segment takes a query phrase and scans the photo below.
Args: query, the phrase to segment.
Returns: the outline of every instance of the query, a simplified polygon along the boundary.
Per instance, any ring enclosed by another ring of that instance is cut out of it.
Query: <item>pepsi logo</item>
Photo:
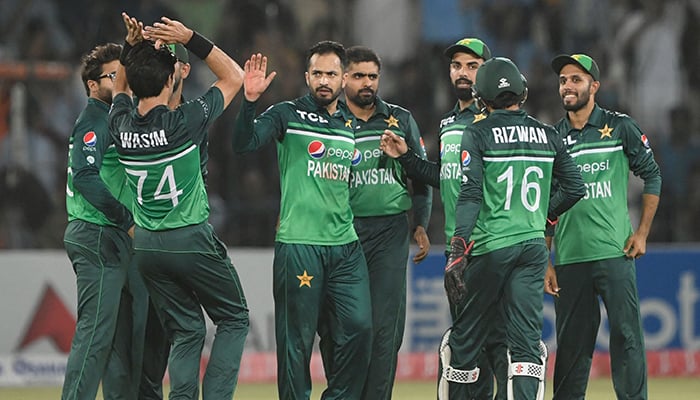
[[[440,149],[439,151],[440,157],[441,159],[444,155],[444,142],[441,141],[440,144]]]
[[[649,148],[650,146],[649,140],[648,140],[647,136],[643,134],[641,137],[641,139],[643,143],[644,147]]]
[[[96,145],[97,139],[96,133],[93,131],[88,131],[83,137],[83,141],[86,146],[93,147]]]
[[[320,159],[324,157],[326,152],[326,148],[322,141],[315,140],[308,144],[307,150],[310,156],[315,159]]]
[[[353,166],[357,166],[362,160],[362,153],[356,148],[354,151],[353,156],[351,160],[351,165]]]
[[[469,165],[471,161],[471,157],[470,153],[466,150],[463,150],[461,154],[461,161],[463,166],[467,166]]]

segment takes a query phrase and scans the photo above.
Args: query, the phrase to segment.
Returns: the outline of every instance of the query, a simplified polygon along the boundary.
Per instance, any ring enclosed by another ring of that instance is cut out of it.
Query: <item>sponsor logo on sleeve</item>
[[[462,166],[465,167],[469,165],[472,159],[470,154],[467,150],[463,150],[461,154],[461,158]]]
[[[88,131],[83,137],[83,142],[86,146],[90,147],[94,147],[96,144],[97,140],[97,136],[95,132],[93,131]]]

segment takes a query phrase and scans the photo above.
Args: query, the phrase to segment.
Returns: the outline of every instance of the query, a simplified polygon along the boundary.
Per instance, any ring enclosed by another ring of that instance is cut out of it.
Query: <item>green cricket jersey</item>
[[[346,244],[358,239],[353,226],[353,215],[349,203],[349,183],[351,163],[356,157],[354,138],[352,128],[352,118],[348,112],[340,107],[336,113],[330,116],[325,108],[318,105],[310,94],[300,98],[275,104],[255,118],[255,103],[244,101],[236,121],[232,141],[233,150],[239,153],[254,151],[272,140],[277,140],[277,149],[281,190],[280,222],[275,240],[290,244],[337,245]]]
[[[628,212],[628,180],[630,171],[644,180],[644,193],[659,195],[661,188],[661,175],[648,140],[634,120],[627,115],[606,110],[596,105],[582,130],[572,128],[567,117],[555,124],[583,178],[587,190],[583,199],[561,216],[555,230],[556,256],[556,265],[560,265],[619,257],[624,255],[623,249],[627,240],[633,231]]]
[[[444,208],[445,232],[448,251],[455,228],[455,211],[461,183],[461,166],[460,151],[463,132],[466,127],[484,118],[485,114],[481,114],[474,101],[470,106],[463,110],[459,110],[459,104],[442,118],[440,124],[440,192]]]
[[[439,187],[444,208],[445,226],[445,233],[448,252],[455,227],[455,208],[461,182],[461,168],[460,151],[462,134],[466,126],[485,118],[485,114],[481,113],[474,103],[461,111],[458,102],[454,108],[443,116],[440,123],[440,158],[437,163],[423,160],[411,150],[398,158],[411,178],[423,181],[434,187]]]
[[[472,255],[478,255],[514,245],[529,239],[544,238],[544,231],[547,217],[554,218],[569,208],[585,194],[585,187],[579,172],[553,127],[542,123],[531,117],[524,111],[494,110],[489,116],[467,127],[462,138],[460,158],[462,167],[462,182],[456,208],[456,227],[454,236],[475,241]],[[560,184],[550,198],[553,176]]]
[[[117,155],[108,130],[107,119],[110,105],[97,99],[88,98],[88,103],[77,119],[69,140],[69,148],[66,193],[66,205],[69,222],[78,219],[99,225],[114,226],[127,230],[133,225],[132,214],[124,205],[130,203],[128,191],[124,190],[125,176],[123,167],[118,163]]]
[[[350,176],[350,204],[355,217],[364,217],[394,215],[406,211],[412,207],[412,200],[407,187],[407,176],[401,165],[397,160],[387,157],[379,148],[381,136],[386,129],[391,130],[406,141],[409,147],[418,152],[421,158],[425,159],[425,151],[422,145],[419,129],[410,112],[404,108],[384,101],[377,97],[375,113],[366,122],[355,118],[355,149]],[[414,224],[427,228],[429,222],[432,192],[431,188],[421,182],[412,181],[414,217]]]
[[[120,162],[124,165],[129,187],[134,197],[135,221],[139,227],[153,231],[173,229],[201,223],[207,220],[209,213],[209,205],[201,170],[200,147],[207,139],[207,128],[223,111],[224,100],[219,88],[211,87],[203,96],[187,102],[172,111],[162,104],[152,109],[144,116],[139,115],[130,97],[125,94],[119,94],[114,99],[109,121],[110,132],[115,142]]]

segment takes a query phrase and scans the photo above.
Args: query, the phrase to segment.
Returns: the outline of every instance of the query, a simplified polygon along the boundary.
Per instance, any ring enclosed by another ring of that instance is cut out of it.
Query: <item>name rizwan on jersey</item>
[[[308,160],[307,165],[307,176],[311,176],[315,178],[344,181],[347,182],[350,174],[350,167],[330,162],[324,162],[312,160]]]
[[[168,145],[168,141],[164,129],[147,133],[120,132],[121,147],[126,149],[159,147]]]
[[[491,128],[494,138],[495,144],[523,142],[534,143],[540,143],[544,144],[548,143],[547,136],[544,129],[540,127],[518,126],[507,126],[503,127],[495,127]]]
[[[394,172],[393,168],[372,168],[366,170],[354,171],[350,176],[350,187],[357,187],[361,185],[373,185],[392,184],[396,184],[397,182],[394,176]]]

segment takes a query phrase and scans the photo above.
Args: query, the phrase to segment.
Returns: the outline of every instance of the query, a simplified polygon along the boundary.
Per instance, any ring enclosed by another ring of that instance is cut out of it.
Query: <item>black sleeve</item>
[[[432,162],[423,158],[412,149],[410,147],[406,153],[398,157],[398,160],[406,172],[408,177],[412,179],[417,180],[431,186],[439,189],[440,185],[440,162]]]

